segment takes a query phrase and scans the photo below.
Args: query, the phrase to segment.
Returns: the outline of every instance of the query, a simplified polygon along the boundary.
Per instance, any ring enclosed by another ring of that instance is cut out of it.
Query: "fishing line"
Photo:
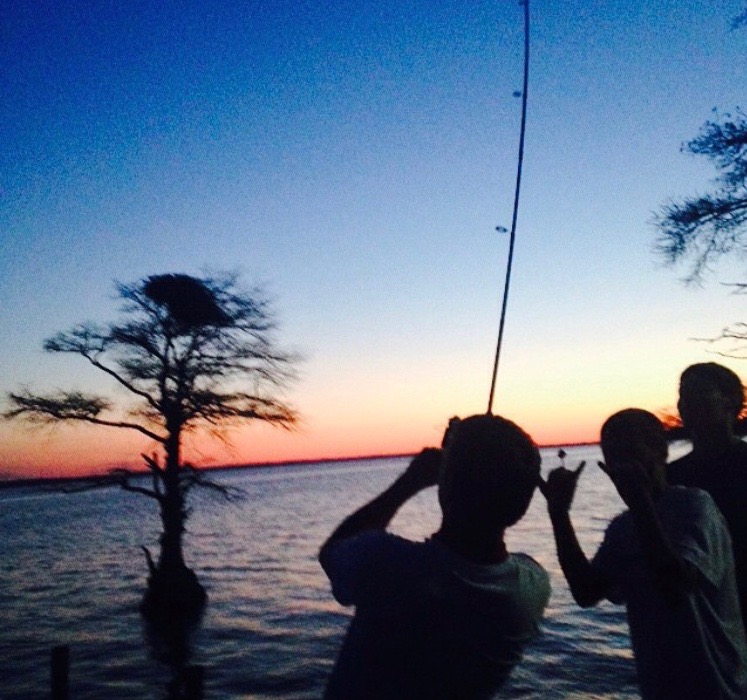
[[[524,149],[526,119],[529,66],[529,0],[522,0],[521,4],[524,8],[524,67],[522,96],[522,106],[516,182],[506,272],[498,335],[487,410],[487,414],[492,414],[493,403],[503,337],[514,250],[520,191]]]

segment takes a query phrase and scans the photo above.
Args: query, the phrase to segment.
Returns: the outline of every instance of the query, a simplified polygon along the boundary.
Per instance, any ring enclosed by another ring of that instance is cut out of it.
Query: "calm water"
[[[315,558],[319,545],[344,516],[384,488],[406,464],[405,458],[224,472],[217,475],[222,482],[244,489],[244,497],[230,504],[209,495],[197,495],[186,541],[186,557],[208,589],[209,602],[203,621],[189,642],[189,662],[206,666],[205,697],[212,700],[240,698],[319,698],[351,613],[336,604]],[[79,700],[99,698],[138,699],[166,698],[173,672],[170,649],[148,635],[137,609],[147,570],[139,545],[157,546],[158,519],[150,499],[116,490],[70,494],[51,493],[29,488],[0,491],[0,700],[48,697],[50,647],[59,644],[71,645],[71,696]],[[542,637],[528,651],[501,698],[635,698],[637,694],[624,610],[608,604],[584,612],[574,605],[556,561],[551,531],[541,496],[537,494],[525,519],[509,532],[508,549],[528,552],[551,572],[553,591]],[[622,509],[621,501],[594,462],[600,457],[597,447],[567,448],[569,466],[581,459],[589,460],[572,513],[584,551],[592,555],[610,518]],[[436,529],[439,517],[434,488],[410,501],[396,517],[391,529],[410,538],[423,539]],[[544,450],[544,471],[558,464],[554,450]]]

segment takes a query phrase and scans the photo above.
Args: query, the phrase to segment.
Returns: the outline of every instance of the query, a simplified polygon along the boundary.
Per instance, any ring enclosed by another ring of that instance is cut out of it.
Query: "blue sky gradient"
[[[43,355],[42,339],[83,320],[105,321],[116,316],[113,280],[129,282],[153,273],[237,269],[248,286],[260,282],[276,300],[283,343],[306,354],[301,380],[288,395],[305,417],[301,432],[291,435],[254,428],[237,434],[232,451],[206,445],[201,455],[206,463],[407,451],[435,442],[449,415],[485,411],[508,241],[494,227],[510,225],[520,112],[523,9],[513,2],[404,1],[316,2],[116,3],[7,2],[0,11],[0,57],[3,87],[0,116],[0,388],[106,387],[81,361]],[[564,2],[532,1],[532,51],[525,167],[515,263],[496,409],[522,423],[542,442],[593,439],[607,413],[630,404],[653,409],[674,405],[678,372],[690,362],[711,358],[706,345],[694,342],[741,318],[744,302],[718,283],[744,279],[740,261],[725,261],[702,288],[685,287],[653,254],[652,213],[669,197],[705,191],[715,173],[706,162],[679,152],[680,144],[695,135],[715,106],[727,111],[745,102],[747,29],[729,30],[729,21],[743,9],[739,0]],[[101,458],[99,438],[81,429],[40,437],[21,424],[0,425],[0,471],[38,473],[60,456],[97,468],[138,458],[139,446]]]

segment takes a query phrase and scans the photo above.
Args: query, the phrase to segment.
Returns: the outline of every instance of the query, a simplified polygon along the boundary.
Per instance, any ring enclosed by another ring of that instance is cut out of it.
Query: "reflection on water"
[[[239,502],[225,503],[208,494],[196,496],[186,544],[187,558],[208,590],[209,601],[201,626],[181,640],[155,639],[144,627],[137,609],[148,572],[139,545],[157,545],[158,519],[149,500],[115,490],[64,495],[28,489],[0,491],[0,600],[4,623],[0,628],[0,697],[6,700],[46,696],[50,647],[59,644],[71,645],[71,698],[165,698],[185,664],[205,666],[205,696],[215,700],[241,698],[319,698],[351,613],[335,604],[315,557],[320,544],[344,516],[383,489],[406,464],[405,458],[224,472],[218,478],[246,492]],[[584,612],[571,599],[556,560],[553,540],[541,496],[536,496],[525,519],[509,533],[508,548],[528,552],[551,572],[553,590],[543,636],[530,650],[503,693],[504,697],[545,699],[578,696],[612,699],[638,697],[623,610],[607,604]],[[567,448],[566,464],[588,460],[572,514],[584,549],[592,555],[610,518],[623,507],[614,490],[595,464],[600,455],[597,447]],[[425,538],[439,525],[435,489],[408,502],[392,524],[395,531],[412,538]],[[553,450],[544,450],[545,470],[557,464]]]

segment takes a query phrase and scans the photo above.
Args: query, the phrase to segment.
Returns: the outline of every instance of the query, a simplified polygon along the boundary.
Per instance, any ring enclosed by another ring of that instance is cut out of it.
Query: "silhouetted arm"
[[[540,489],[547,501],[548,511],[553,529],[559,563],[575,600],[582,607],[591,607],[607,596],[610,588],[610,583],[606,576],[592,566],[580,546],[570,518],[570,510],[578,479],[584,466],[583,461],[574,472],[561,467],[552,471],[546,483],[540,479]]]
[[[656,578],[663,595],[674,604],[695,588],[697,580],[697,576],[695,568],[691,563],[682,558],[673,546],[663,529],[649,496],[647,501],[631,509],[646,559]]]
[[[575,601],[582,607],[591,607],[607,596],[610,587],[609,580],[593,567],[585,555],[579,544],[568,512],[551,515],[551,520],[556,543],[558,559]]]
[[[334,542],[351,537],[368,530],[385,529],[401,506],[420,491],[438,483],[441,465],[441,450],[434,448],[427,448],[417,455],[402,474],[382,493],[346,518],[334,531],[320,549],[319,559],[323,567],[327,551]]]

